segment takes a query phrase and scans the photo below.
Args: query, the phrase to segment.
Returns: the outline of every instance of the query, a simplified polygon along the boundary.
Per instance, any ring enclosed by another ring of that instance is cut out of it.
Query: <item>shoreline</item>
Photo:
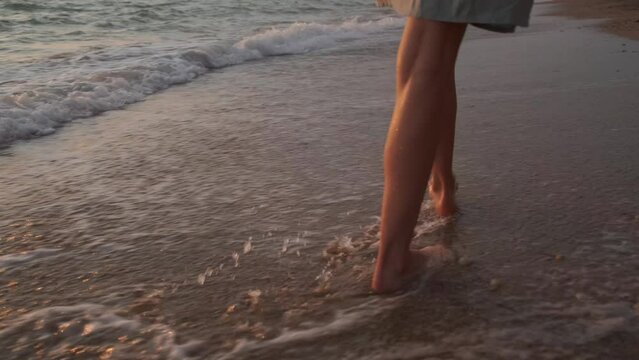
[[[597,27],[603,31],[633,40],[639,40],[639,1],[635,0],[554,0],[558,6],[558,10],[552,12],[551,15],[565,16],[578,19],[600,19],[604,20]]]

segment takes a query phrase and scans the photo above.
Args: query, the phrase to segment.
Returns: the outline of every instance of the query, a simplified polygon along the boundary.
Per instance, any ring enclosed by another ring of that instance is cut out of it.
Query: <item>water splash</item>
[[[234,261],[234,267],[239,267],[239,260],[240,256],[238,252],[233,252],[232,254],[232,258]]]
[[[243,247],[243,253],[246,254],[247,254],[253,250],[252,237],[249,237],[249,238],[245,243]]]

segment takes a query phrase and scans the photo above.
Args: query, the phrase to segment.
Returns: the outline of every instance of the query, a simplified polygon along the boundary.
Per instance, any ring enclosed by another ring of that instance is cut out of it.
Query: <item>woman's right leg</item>
[[[450,89],[454,87],[454,71],[458,50],[465,31],[466,25],[411,18],[407,22],[398,56],[397,81],[397,100],[387,139],[384,158],[385,176],[385,185],[382,209],[381,239],[372,286],[378,292],[388,292],[400,289],[414,276],[425,260],[423,252],[410,250],[410,244],[427,185],[424,180],[429,178],[443,124],[451,119],[443,116],[448,112],[446,102]]]
[[[443,121],[439,136],[439,140],[433,165],[431,172],[429,192],[430,196],[434,203],[437,214],[443,217],[453,216],[458,211],[455,199],[456,187],[456,181],[453,172],[453,159],[455,132],[457,109],[457,97],[454,79],[451,86],[445,90],[444,110],[441,117]]]

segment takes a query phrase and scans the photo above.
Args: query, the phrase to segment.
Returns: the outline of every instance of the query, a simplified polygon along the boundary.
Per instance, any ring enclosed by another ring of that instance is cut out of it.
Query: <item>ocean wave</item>
[[[273,28],[245,38],[230,46],[201,46],[178,50],[160,50],[157,54],[143,56],[121,68],[101,71],[80,76],[54,79],[49,79],[44,85],[26,90],[10,89],[11,94],[0,97],[0,146],[7,146],[17,140],[24,140],[50,134],[71,120],[93,116],[109,110],[119,109],[129,104],[140,101],[150,95],[173,85],[186,83],[212,70],[273,56],[301,54],[332,47],[346,41],[364,38],[369,34],[399,27],[403,21],[397,18],[385,18],[378,20],[364,21],[353,19],[338,24],[296,23],[284,28]],[[101,51],[100,60],[105,61],[126,58],[126,54],[119,53],[110,58]]]

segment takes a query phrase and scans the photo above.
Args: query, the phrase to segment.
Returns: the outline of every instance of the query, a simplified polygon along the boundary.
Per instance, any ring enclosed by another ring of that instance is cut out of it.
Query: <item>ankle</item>
[[[451,192],[455,190],[456,186],[456,181],[454,175],[450,172],[446,173],[439,171],[433,173],[431,184],[431,190],[435,192]]]

